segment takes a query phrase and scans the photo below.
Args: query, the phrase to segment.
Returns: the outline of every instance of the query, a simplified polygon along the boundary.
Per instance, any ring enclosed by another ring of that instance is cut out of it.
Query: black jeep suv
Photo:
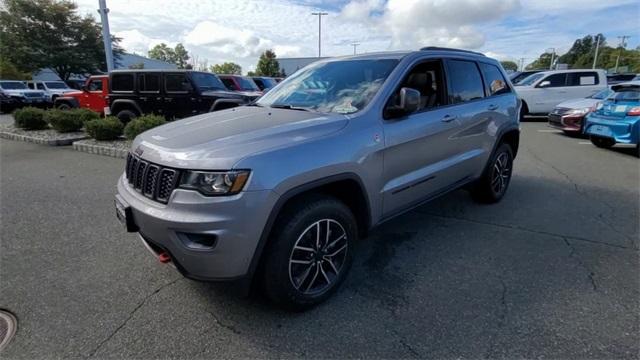
[[[256,97],[236,93],[228,91],[216,75],[210,73],[185,70],[117,70],[110,73],[109,104],[111,113],[125,123],[140,115],[153,113],[163,115],[169,120],[234,107],[252,102]]]

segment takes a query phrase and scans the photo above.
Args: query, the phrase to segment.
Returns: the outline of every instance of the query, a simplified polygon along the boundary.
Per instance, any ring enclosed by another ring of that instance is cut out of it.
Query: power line
[[[321,17],[329,14],[325,12],[313,12],[312,15],[317,16],[318,16],[318,57],[321,57]]]

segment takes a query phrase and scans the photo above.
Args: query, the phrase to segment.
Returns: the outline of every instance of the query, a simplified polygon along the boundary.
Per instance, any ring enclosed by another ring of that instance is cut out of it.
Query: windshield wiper
[[[310,112],[311,110],[307,108],[293,106],[289,104],[273,104],[269,106],[272,108],[276,108],[293,110],[306,111]]]

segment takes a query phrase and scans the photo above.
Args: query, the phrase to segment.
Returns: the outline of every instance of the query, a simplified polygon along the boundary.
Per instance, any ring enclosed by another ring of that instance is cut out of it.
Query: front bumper
[[[564,115],[564,116],[551,113],[548,116],[548,126],[559,129],[568,132],[579,132],[582,130],[582,126],[584,119],[584,115]]]
[[[167,205],[161,204],[145,197],[130,186],[123,174],[118,181],[118,195],[130,206],[132,218],[143,240],[152,248],[166,251],[177,269],[185,276],[193,279],[210,281],[239,279],[248,276],[251,263],[269,214],[277,199],[276,193],[269,190],[242,192],[234,196],[216,197],[206,197],[194,191],[178,189],[174,190]],[[192,236],[207,236],[216,238],[215,245],[210,249],[194,248],[189,240]]]

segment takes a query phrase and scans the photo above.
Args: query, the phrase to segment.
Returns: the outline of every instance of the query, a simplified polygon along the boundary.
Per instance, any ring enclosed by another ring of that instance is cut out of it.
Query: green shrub
[[[110,116],[103,119],[97,119],[88,121],[85,125],[85,129],[88,134],[93,138],[97,140],[116,140],[122,135],[123,131],[123,125],[118,118]]]
[[[44,119],[49,125],[57,131],[62,133],[78,131],[82,128],[84,124],[82,118],[78,114],[70,110],[68,111],[62,110],[53,109],[45,112]]]
[[[100,119],[101,117],[99,113],[85,108],[75,108],[77,109],[66,110],[69,112],[74,114],[78,117],[79,117],[83,124],[91,120]]]
[[[48,124],[44,119],[44,115],[45,111],[41,109],[32,107],[25,107],[17,110],[13,113],[15,126],[27,130],[42,130],[48,128]]]
[[[141,133],[157,126],[165,124],[166,122],[165,118],[161,116],[155,115],[145,115],[134,119],[128,123],[124,129],[124,134],[127,139],[132,140]]]

